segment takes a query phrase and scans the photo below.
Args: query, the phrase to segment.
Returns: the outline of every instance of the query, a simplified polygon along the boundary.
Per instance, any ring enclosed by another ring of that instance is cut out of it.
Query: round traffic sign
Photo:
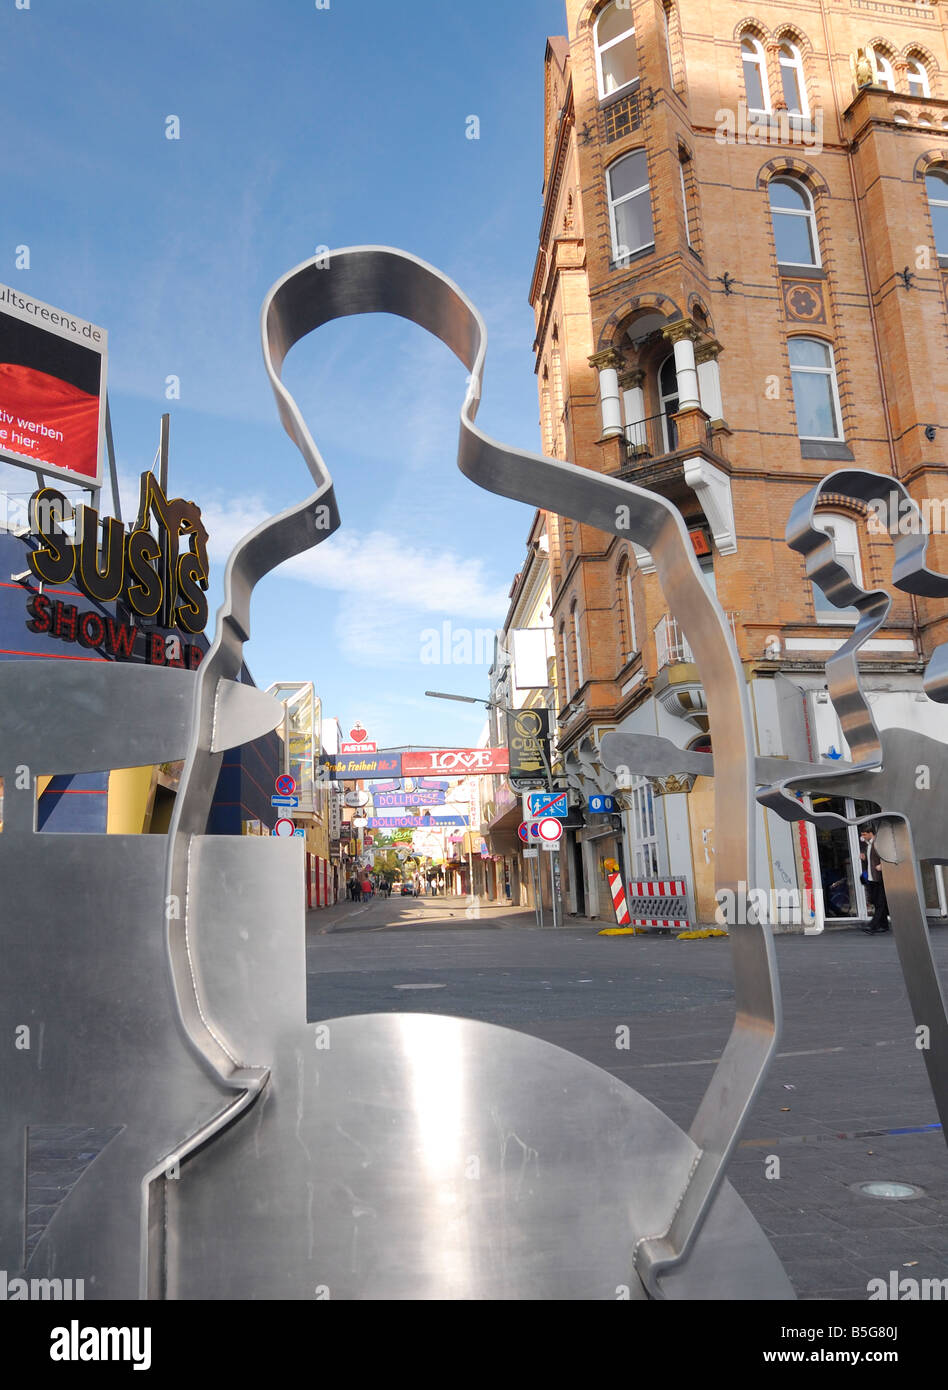
[[[287,772],[276,777],[275,788],[278,795],[283,796],[291,796],[295,793],[297,784],[295,778]]]
[[[528,843],[530,836],[530,824],[527,822],[522,822],[518,828],[518,836],[524,843]]]
[[[296,828],[295,823],[292,819],[283,817],[277,820],[273,832],[276,837],[291,837],[295,835]]]
[[[562,837],[562,824],[556,817],[544,817],[537,822],[537,838],[547,842],[556,842]]]

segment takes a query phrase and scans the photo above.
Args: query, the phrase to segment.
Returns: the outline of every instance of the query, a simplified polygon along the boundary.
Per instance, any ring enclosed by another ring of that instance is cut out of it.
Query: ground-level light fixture
[[[860,1195],[878,1199],[898,1201],[913,1200],[926,1195],[925,1190],[917,1185],[895,1181],[874,1180],[853,1184],[851,1189]]]

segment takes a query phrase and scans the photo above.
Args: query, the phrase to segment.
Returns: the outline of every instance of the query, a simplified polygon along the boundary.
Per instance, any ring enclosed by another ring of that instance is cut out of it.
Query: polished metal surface
[[[867,504],[892,497],[899,505],[875,511],[886,517],[894,552],[893,583],[902,591],[930,597],[948,597],[948,579],[925,565],[928,540],[921,512],[901,482],[866,470],[843,469],[830,474],[795,504],[787,527],[787,543],[806,558],[807,574],[837,607],[856,606],[858,617],[852,637],[826,662],[829,693],[853,758],[809,775],[786,773],[759,794],[759,800],[786,820],[804,819],[821,826],[879,823],[877,843],[893,931],[916,1027],[928,1028],[929,1045],[922,1050],[945,1138],[948,1142],[948,1013],[931,946],[919,860],[948,863],[948,746],[907,729],[878,730],[859,678],[859,652],[885,621],[892,603],[888,592],[859,587],[836,556],[833,539],[815,525],[817,506],[827,493]],[[858,798],[876,804],[880,811],[851,819],[835,813],[812,811],[796,793]],[[932,655],[924,681],[927,694],[937,702],[948,703],[948,644],[941,644]]]
[[[214,641],[188,688],[189,710],[158,671],[92,666],[68,675],[34,661],[36,687],[62,693],[60,754],[70,768],[94,756],[98,769],[146,764],[167,746],[186,759],[168,837],[35,836],[32,783],[16,788],[30,734],[23,721],[0,725],[0,762],[9,801],[23,797],[0,839],[0,866],[8,892],[0,925],[3,1011],[31,1029],[28,1048],[0,1059],[2,1226],[7,1271],[17,1270],[22,1241],[24,1127],[65,1122],[119,1130],[54,1215],[30,1262],[30,1273],[87,1278],[87,1296],[307,1297],[324,1285],[352,1297],[426,1297],[438,1282],[462,1297],[531,1297],[531,1290],[569,1289],[574,1297],[617,1295],[603,1278],[666,1297],[723,1296],[786,1297],[790,1289],[762,1233],[724,1183],[724,1170],[776,1044],[779,1008],[770,929],[752,924],[732,933],[736,1023],[688,1136],[609,1075],[544,1043],[486,1025],[403,1015],[331,1022],[328,1037],[305,1021],[301,843],[204,834],[224,747],[276,725],[280,707],[236,692],[255,583],[282,561],[325,539],[340,525],[331,477],[280,374],[286,353],[303,335],[338,316],[377,312],[399,313],[443,339],[471,373],[460,421],[459,465],[480,486],[627,537],[650,550],[666,595],[700,666],[718,746],[715,793],[717,822],[730,828],[717,854],[718,888],[754,884],[754,762],[746,688],[730,628],[703,581],[681,516],[669,502],[620,480],[496,444],[474,426],[487,341],[479,314],[458,288],[437,271],[403,252],[370,246],[313,259],[285,275],[268,294],[261,313],[264,357],[284,427],[307,461],[316,491],[242,539],[228,561]],[[458,1175],[434,1170],[448,1143],[470,1144],[485,1177],[459,1219],[443,1198]],[[459,1063],[435,1085],[424,1037],[438,1066],[446,1055]],[[29,702],[32,677],[12,672],[7,687]],[[543,1163],[541,1180],[524,1196],[530,1165]],[[602,1237],[603,1268],[595,1270],[595,1242],[584,1225]],[[106,738],[95,729],[95,713],[117,726]],[[83,730],[98,742],[83,752],[74,746]]]
[[[168,1217],[200,1259],[188,1259],[184,1248],[171,1285],[177,1297],[253,1298],[642,1300],[646,1291],[631,1270],[630,1252],[642,1231],[671,1221],[673,1201],[697,1156],[695,1145],[658,1108],[599,1068],[542,1040],[485,1023],[449,1017],[401,1013],[332,1019],[314,1028],[309,1047],[301,1051],[289,1026],[275,1048],[273,1071],[299,1080],[267,1103],[288,1112],[266,1125],[249,1118],[250,1136],[237,1126],[182,1169],[181,1182],[168,1185]],[[666,1280],[668,1297],[687,1299],[789,1299],[794,1293],[765,1235],[727,1182],[720,1189],[687,1265]],[[272,956],[261,950],[254,964],[265,972],[257,987],[276,989]],[[245,1030],[247,1051],[262,1049],[252,1025]],[[275,1168],[283,1184],[266,1205],[259,1196],[272,1191]],[[273,1241],[274,1220],[282,1215],[281,1240]],[[226,1187],[215,1179],[226,1165]]]
[[[269,292],[262,310],[264,356],[282,422],[317,480],[328,480],[328,470],[280,373],[287,352],[301,337],[334,318],[383,311],[409,319],[443,340],[470,372],[461,413],[458,464],[476,484],[513,499],[550,510],[637,542],[651,553],[669,608],[681,624],[701,672],[718,747],[727,749],[715,776],[715,818],[730,828],[716,855],[717,888],[734,890],[756,882],[753,745],[747,691],[734,640],[720,605],[705,585],[680,512],[660,495],[572,464],[502,446],[475,426],[486,354],[486,329],[477,310],[456,285],[431,266],[405,253],[382,247],[358,247],[314,258],[289,272]],[[751,922],[732,933],[736,1015],[731,1035],[689,1132],[699,1148],[695,1163],[669,1205],[671,1219],[641,1233],[635,1262],[651,1293],[660,1294],[660,1276],[685,1258],[702,1225],[776,1045],[781,1009],[769,927]]]

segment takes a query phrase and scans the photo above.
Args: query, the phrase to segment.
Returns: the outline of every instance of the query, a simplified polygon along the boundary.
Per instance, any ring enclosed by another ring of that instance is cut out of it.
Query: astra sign
[[[402,773],[406,776],[419,776],[436,773],[458,776],[508,773],[509,767],[509,754],[507,748],[484,748],[480,749],[453,749],[406,753],[402,755]]]

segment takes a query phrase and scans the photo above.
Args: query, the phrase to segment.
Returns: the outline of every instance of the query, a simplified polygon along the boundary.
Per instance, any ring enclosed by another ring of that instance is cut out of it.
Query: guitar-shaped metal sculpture
[[[434,268],[400,250],[361,246],[318,257],[290,271],[268,293],[261,312],[264,358],[284,427],[307,463],[316,491],[247,535],[230,555],[214,641],[196,674],[113,666],[51,671],[48,662],[0,664],[0,770],[11,788],[26,746],[38,772],[112,768],[185,756],[169,837],[36,837],[32,791],[0,835],[0,870],[12,887],[0,926],[0,947],[13,966],[0,990],[2,1026],[31,1017],[45,1026],[43,1062],[0,1060],[3,1259],[19,1268],[24,1127],[79,1122],[110,1136],[32,1250],[29,1271],[85,1277],[87,1297],[332,1298],[788,1298],[793,1292],[769,1243],[724,1174],[777,1042],[779,999],[770,928],[752,922],[732,932],[736,1016],[731,1035],[688,1135],[648,1101],[604,1071],[553,1045],[494,1025],[433,1015],[381,1014],[306,1024],[302,850],[297,841],[207,836],[206,826],[223,750],[276,726],[281,707],[238,681],[254,585],[285,559],[323,541],[341,525],[330,474],[281,375],[285,355],[300,338],[337,317],[377,312],[401,315],[442,339],[470,373],[460,421],[458,466],[478,486],[625,537],[650,551],[666,597],[696,656],[718,749],[715,783],[718,888],[754,884],[755,766],[746,685],[731,632],[698,568],[682,517],[668,500],[613,477],[497,444],[475,426],[486,348],[484,322],[460,289]],[[30,733],[44,700],[63,711],[52,747]],[[134,717],[124,726],[120,711],[134,699]]]

